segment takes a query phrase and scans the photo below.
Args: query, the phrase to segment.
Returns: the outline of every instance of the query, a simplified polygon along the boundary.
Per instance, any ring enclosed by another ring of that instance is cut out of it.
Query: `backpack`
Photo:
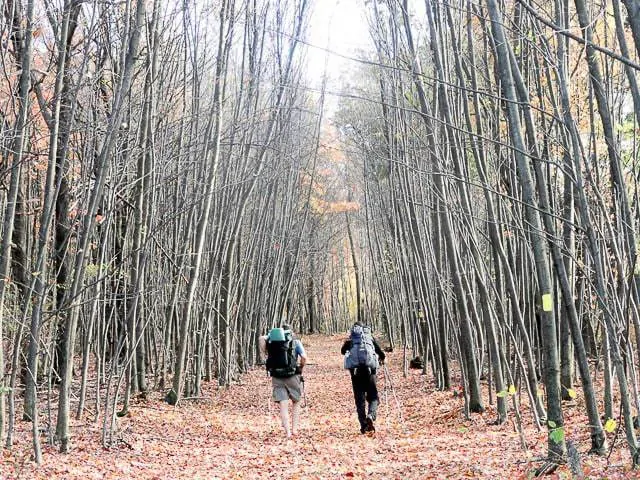
[[[291,331],[280,328],[274,328],[269,333],[266,343],[267,354],[266,367],[271,377],[280,378],[287,378],[296,374],[296,370],[297,364],[293,336]]]
[[[355,369],[359,367],[366,367],[374,371],[378,368],[378,357],[376,353],[370,328],[357,325],[351,329],[350,339],[352,343],[351,348],[346,354],[344,365],[345,369]]]

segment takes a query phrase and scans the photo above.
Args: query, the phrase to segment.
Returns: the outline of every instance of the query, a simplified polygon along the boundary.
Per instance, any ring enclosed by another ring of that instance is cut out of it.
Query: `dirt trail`
[[[398,402],[386,386],[384,375],[379,376],[380,404],[376,435],[371,437],[360,434],[348,374],[343,369],[339,350],[343,337],[306,336],[302,338],[311,364],[305,370],[306,402],[301,415],[301,431],[297,438],[285,439],[278,421],[276,406],[270,403],[270,382],[263,369],[255,369],[242,377],[241,383],[224,390],[208,383],[203,391],[204,400],[184,400],[177,409],[162,402],[160,393],[154,394],[150,400],[133,403],[129,417],[120,419],[119,446],[105,451],[100,444],[100,426],[84,422],[76,423],[73,430],[73,453],[60,456],[53,447],[45,447],[44,464],[38,468],[30,461],[29,426],[21,422],[17,446],[0,458],[0,478],[130,479],[326,479],[349,478],[404,479],[444,478],[525,478],[535,465],[527,461],[544,454],[544,443],[525,455],[512,423],[499,426],[489,425],[493,419],[491,410],[468,421],[463,420],[461,399],[453,397],[451,392],[436,392],[421,373],[413,370],[407,378],[402,378],[402,353],[390,353],[387,364]],[[540,435],[529,429],[527,435],[531,448]]]

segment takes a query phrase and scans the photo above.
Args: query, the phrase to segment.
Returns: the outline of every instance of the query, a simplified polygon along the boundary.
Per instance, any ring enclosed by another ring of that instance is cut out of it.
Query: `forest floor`
[[[118,419],[117,443],[107,450],[101,444],[101,426],[86,420],[73,422],[71,454],[60,454],[54,446],[44,446],[44,462],[39,467],[32,461],[30,424],[18,422],[14,448],[0,451],[0,479],[317,479],[364,478],[387,479],[476,478],[497,479],[532,478],[534,470],[542,464],[546,448],[545,434],[532,426],[527,410],[523,406],[524,436],[528,447],[524,450],[511,413],[506,424],[494,426],[495,409],[490,405],[484,414],[473,414],[470,420],[464,418],[464,400],[450,391],[436,391],[429,375],[413,369],[405,379],[402,370],[402,352],[389,353],[387,364],[389,375],[379,375],[378,384],[381,398],[376,433],[371,436],[360,434],[348,375],[342,368],[342,357],[338,354],[343,337],[305,336],[303,340],[310,363],[304,370],[306,394],[301,416],[301,430],[297,438],[285,439],[279,423],[276,406],[270,402],[270,382],[263,369],[258,368],[242,376],[241,381],[229,388],[218,388],[215,383],[205,384],[202,399],[183,400],[176,408],[163,403],[161,393],[154,393],[147,399],[133,402],[128,416]],[[578,398],[573,405],[565,405],[567,437],[577,445],[585,478],[640,478],[640,472],[629,472],[630,461],[622,431],[614,443],[614,433],[607,440],[615,446],[609,458],[588,456],[589,434],[581,400],[581,393],[577,387]],[[547,478],[574,478],[566,465]]]

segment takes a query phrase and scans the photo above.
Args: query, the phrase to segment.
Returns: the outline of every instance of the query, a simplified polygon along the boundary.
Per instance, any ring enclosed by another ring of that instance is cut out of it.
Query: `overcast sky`
[[[312,10],[309,39],[310,43],[321,48],[308,47],[308,54],[310,74],[317,78],[321,77],[324,67],[326,53],[322,48],[327,48],[338,53],[354,57],[358,50],[372,48],[363,4],[364,0],[316,0]],[[329,70],[336,73],[349,67],[353,63],[336,55],[329,55]]]

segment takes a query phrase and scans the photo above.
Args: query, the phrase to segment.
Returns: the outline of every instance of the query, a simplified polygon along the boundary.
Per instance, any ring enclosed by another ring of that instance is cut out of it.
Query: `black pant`
[[[372,421],[376,419],[377,408],[379,401],[378,393],[376,383],[376,376],[375,372],[370,373],[368,369],[356,369],[357,372],[351,371],[351,377],[354,396],[359,422],[363,432],[365,428],[367,415],[371,417]],[[368,411],[366,411],[366,403],[368,403]]]

